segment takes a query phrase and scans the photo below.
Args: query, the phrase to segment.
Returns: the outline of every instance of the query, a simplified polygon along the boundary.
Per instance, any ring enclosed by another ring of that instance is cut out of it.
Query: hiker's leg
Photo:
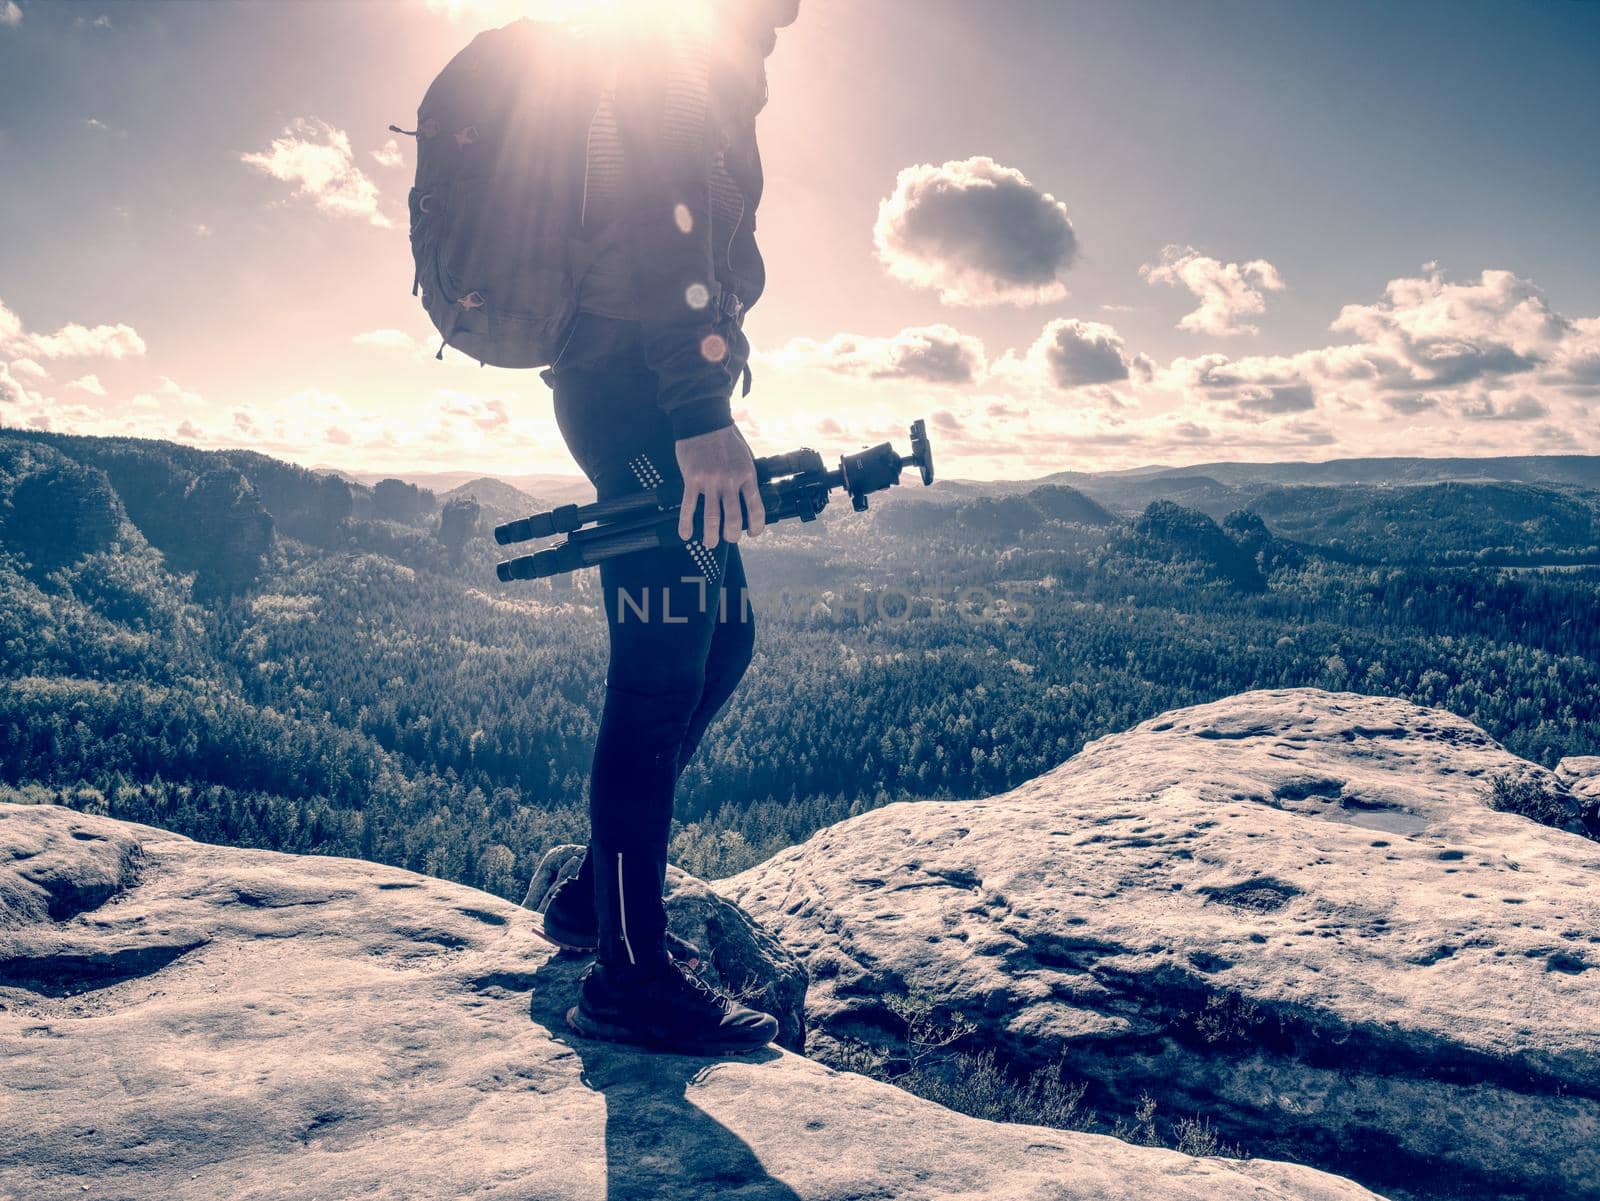
[[[662,896],[678,768],[682,749],[707,683],[707,664],[717,623],[716,586],[684,548],[676,546],[628,555],[602,564],[601,575],[611,646],[604,706],[590,784],[591,846],[600,934],[599,957],[608,962],[644,963],[665,958],[666,919]],[[720,577],[728,558],[727,547],[718,547],[703,559]]]
[[[679,775],[694,754],[708,727],[735,691],[752,660],[755,636],[755,616],[750,604],[745,574],[738,546],[729,545],[722,581],[715,625],[705,665],[705,684],[698,703],[688,725],[678,764]]]
[[[602,595],[611,639],[606,694],[590,781],[591,840],[578,877],[594,889],[602,960],[624,963],[664,958],[665,912],[662,895],[676,781],[691,732],[695,743],[742,673],[749,652],[738,644],[753,631],[737,629],[743,580],[742,564],[735,567],[738,582],[727,609],[730,622],[720,649],[712,655],[731,547],[725,543],[694,555],[681,545],[627,555],[601,564]],[[632,492],[656,480],[679,481],[671,429],[656,404],[655,377],[633,356],[617,356],[614,360],[554,375],[556,414],[564,438],[603,500]]]
[[[737,546],[727,547],[719,600],[717,591],[707,588],[707,604],[715,606],[713,628],[704,660],[703,677],[698,699],[689,717],[678,750],[673,778],[674,785],[696,750],[709,726],[737,688],[752,658],[755,633],[754,613],[749,604],[744,571]],[[581,863],[575,888],[588,889],[591,896],[596,895],[594,873],[596,857],[592,844]],[[619,584],[619,593],[608,606],[611,614],[615,615],[620,601],[625,618],[636,616]],[[619,698],[612,729],[627,729],[632,723]],[[608,738],[603,749],[597,745],[596,766],[611,751]],[[624,648],[622,658],[633,659],[634,651]],[[667,831],[670,837],[671,809],[666,816]],[[653,594],[658,608],[661,592]],[[676,606],[677,600],[670,591],[667,595]],[[594,786],[591,780],[591,805]]]
[[[597,500],[609,499],[638,489],[640,484],[626,462],[671,436],[656,403],[657,377],[647,368],[636,348],[624,345],[606,331],[617,323],[583,315],[561,370],[546,371],[543,377],[552,388],[554,416],[564,440],[576,463],[595,487]],[[590,802],[591,836],[573,885],[597,900],[596,853],[593,843],[596,824],[594,783],[591,775]],[[627,726],[628,714],[615,710],[608,725],[602,712],[602,730],[605,735],[597,744],[592,762],[597,766],[617,741],[617,731]],[[603,606],[615,615],[617,597],[603,586],[609,572],[602,570]],[[603,784],[599,798],[602,811],[617,803]],[[651,587],[649,579],[631,584],[630,595]],[[612,648],[611,658],[628,655],[628,648]],[[602,812],[598,825],[614,825]],[[654,569],[663,573],[659,560]]]

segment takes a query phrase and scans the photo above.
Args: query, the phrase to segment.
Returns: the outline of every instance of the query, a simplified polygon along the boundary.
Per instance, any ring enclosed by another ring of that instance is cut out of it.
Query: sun
[[[446,16],[452,20],[470,24],[498,25],[526,17],[542,21],[594,20],[655,21],[686,18],[706,0],[424,0],[429,10]]]

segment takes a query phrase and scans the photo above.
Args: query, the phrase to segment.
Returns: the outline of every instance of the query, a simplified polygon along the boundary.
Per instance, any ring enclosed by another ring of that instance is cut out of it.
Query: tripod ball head
[[[916,419],[910,427],[909,436],[913,452],[907,461],[916,463],[919,467],[922,481],[926,487],[934,482],[934,470],[931,444],[927,435],[924,419]]]

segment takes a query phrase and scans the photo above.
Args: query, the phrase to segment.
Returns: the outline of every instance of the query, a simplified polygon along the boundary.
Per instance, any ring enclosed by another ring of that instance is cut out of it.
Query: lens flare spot
[[[700,352],[705,359],[710,362],[721,362],[726,358],[728,351],[727,343],[724,338],[714,333],[704,337],[700,344]]]
[[[709,290],[704,284],[696,282],[692,284],[686,289],[685,298],[688,305],[692,308],[698,310],[703,309],[708,305],[710,298]]]
[[[692,232],[694,225],[693,215],[685,204],[679,203],[674,208],[674,219],[677,227],[681,233],[688,234]]]

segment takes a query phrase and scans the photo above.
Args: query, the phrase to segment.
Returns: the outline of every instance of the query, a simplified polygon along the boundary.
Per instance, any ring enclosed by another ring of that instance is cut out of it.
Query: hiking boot
[[[546,941],[564,950],[583,953],[594,952],[598,943],[598,926],[593,892],[577,875],[562,880],[555,885],[535,925],[535,931]],[[697,967],[703,956],[699,947],[669,932],[665,935],[668,953],[676,959]]]
[[[766,1046],[778,1033],[777,1019],[740,1004],[675,960],[645,968],[620,967],[597,960],[580,980],[578,1004],[567,1010],[568,1026],[584,1037],[634,1044],[656,1050],[693,1055],[708,1055],[747,1052]]]

